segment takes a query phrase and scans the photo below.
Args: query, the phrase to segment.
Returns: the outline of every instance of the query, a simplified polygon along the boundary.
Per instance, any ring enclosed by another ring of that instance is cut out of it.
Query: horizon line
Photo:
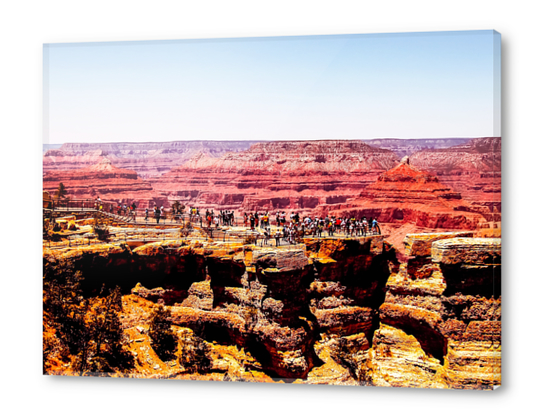
[[[488,138],[501,138],[501,136],[444,136],[442,137],[411,137],[407,138],[397,137],[380,137],[364,139],[357,138],[353,139],[342,138],[314,139],[254,139],[237,139],[233,140],[221,139],[201,139],[179,140],[155,141],[120,141],[98,142],[74,142],[52,143],[41,143],[45,145],[84,144],[132,144],[155,143],[195,142],[282,142],[286,141],[291,142],[327,141],[364,141],[387,140],[425,140],[448,139],[465,139]]]

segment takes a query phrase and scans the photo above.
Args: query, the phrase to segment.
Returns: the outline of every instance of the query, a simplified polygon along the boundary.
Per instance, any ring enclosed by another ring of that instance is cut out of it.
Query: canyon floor
[[[110,236],[100,239],[92,216],[66,212],[60,230],[53,232],[44,227],[43,261],[44,265],[44,374],[103,376],[195,380],[269,382],[366,386],[480,389],[493,389],[501,383],[501,356],[500,229],[425,232],[413,225],[383,226],[383,236],[304,238],[293,244],[255,241],[256,232],[244,227],[224,228],[222,238],[197,227],[187,230],[172,226],[136,226],[111,222],[108,226]],[[74,240],[74,231],[81,241]]]

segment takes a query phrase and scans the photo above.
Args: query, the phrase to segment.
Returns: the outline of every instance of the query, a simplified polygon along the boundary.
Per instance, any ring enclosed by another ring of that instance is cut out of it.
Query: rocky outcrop
[[[141,179],[158,176],[187,161],[196,154],[203,152],[210,156],[217,157],[227,152],[246,150],[254,142],[250,141],[172,141],[174,142],[120,143],[65,143],[59,148],[52,149],[45,152],[43,160],[43,169],[46,173],[52,170],[76,170],[99,163],[105,156],[118,168],[135,171]]]
[[[305,378],[311,369],[322,364],[314,350],[314,344],[320,332],[370,335],[375,325],[376,303],[372,295],[382,291],[387,271],[381,238],[366,238],[359,240],[340,240],[322,244],[313,241],[291,248],[268,248],[233,244],[229,246],[191,241],[167,241],[145,245],[131,251],[126,247],[110,245],[82,247],[75,252],[45,251],[44,259],[67,258],[85,275],[85,293],[92,294],[119,285],[123,291],[158,304],[164,304],[171,308],[174,325],[201,331],[206,340],[244,347],[259,360],[264,370],[277,378]],[[353,284],[352,289],[337,295],[336,291]],[[347,263],[352,266],[337,269]]]
[[[501,203],[501,137],[488,137],[473,139],[465,144],[443,149],[424,150],[414,153],[410,158],[412,164],[433,174],[438,176],[442,183],[461,193],[462,197],[478,208],[488,220],[500,221]]]
[[[140,179],[135,171],[120,169],[114,166],[108,158],[101,158],[100,163],[75,170],[56,170],[45,173],[43,177],[43,189],[54,195],[62,182],[71,200],[95,199],[99,196],[102,201],[122,201],[130,204],[134,202],[141,208],[146,207],[152,207],[155,203],[159,205],[166,204],[166,200],[154,191],[152,187],[147,181]]]
[[[418,387],[490,389],[500,384],[500,308],[501,304],[500,285],[500,239],[465,238],[463,233],[451,233],[442,235],[407,235],[405,240],[410,253],[409,261],[400,265],[399,269],[388,280],[385,300],[380,309],[380,328],[375,332],[373,346],[370,352],[371,378],[376,385],[387,386],[413,386]]]
[[[344,204],[323,206],[325,212],[335,213],[341,216],[376,217],[380,223],[410,223],[419,227],[451,229],[476,229],[486,219],[472,209],[470,203],[463,200],[461,195],[441,183],[437,177],[410,164],[408,158],[403,158],[400,164],[380,175],[376,181],[368,186],[360,193],[359,197]]]
[[[291,209],[312,211],[320,204],[341,203],[354,196],[382,172],[394,166],[397,161],[396,156],[390,151],[371,147],[360,141],[324,140],[320,141],[277,141],[254,144],[246,152],[228,153],[219,158],[214,158],[202,153],[195,156],[187,163],[152,181],[155,189],[172,200],[178,200],[187,204],[205,208],[218,208],[223,207],[241,209],[247,211],[260,210]]]
[[[130,250],[127,246],[110,244],[86,246],[75,249],[44,250],[44,263],[67,260],[84,275],[84,294],[92,296],[119,285],[123,293],[122,326],[139,361],[132,375],[175,378],[193,378],[172,364],[166,364],[141,343],[148,343],[148,320],[153,307],[164,305],[171,310],[171,319],[181,342],[195,335],[202,337],[212,349],[212,372],[193,379],[229,380],[233,377],[261,381],[271,379],[304,383],[489,389],[500,384],[500,240],[468,237],[472,232],[449,232],[441,234],[408,235],[405,239],[409,260],[401,265],[395,258],[395,252],[380,236],[351,239],[305,239],[302,244],[281,248],[187,239],[156,242]]]

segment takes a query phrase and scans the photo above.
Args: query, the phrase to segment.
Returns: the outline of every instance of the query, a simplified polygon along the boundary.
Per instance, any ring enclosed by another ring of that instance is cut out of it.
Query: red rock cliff
[[[480,207],[480,212],[485,213],[487,219],[500,220],[501,202],[501,137],[489,137],[473,139],[466,144],[443,149],[424,150],[414,153],[410,158],[411,163],[416,166],[438,176],[442,183],[453,188],[462,194],[463,198],[475,205]]]
[[[462,199],[461,195],[441,183],[437,177],[410,164],[406,157],[399,165],[380,175],[376,181],[368,186],[360,193],[359,197],[344,204],[325,206],[326,211],[342,215],[350,215],[370,217],[376,217],[381,223],[409,223],[419,227],[432,228],[459,229],[476,229],[485,220],[482,216],[471,209],[471,204]]]
[[[394,166],[397,161],[395,154],[390,151],[371,147],[360,141],[324,140],[320,141],[299,141],[291,142],[281,141],[255,144],[246,152],[228,153],[219,158],[214,158],[201,153],[185,164],[158,178],[152,180],[153,187],[171,200],[178,200],[201,207],[211,207],[222,206],[247,210],[282,209],[286,208],[311,210],[321,204],[343,202],[356,195],[381,172]]]
[[[68,196],[73,200],[92,199],[99,197],[105,201],[111,200],[116,202],[120,200],[130,203],[135,202],[140,207],[150,207],[155,204],[167,203],[164,198],[159,196],[148,182],[139,178],[135,171],[120,169],[112,165],[108,158],[102,158],[102,162],[76,170],[57,170],[44,173],[43,180],[43,189],[53,194],[58,189],[59,183],[63,183],[67,191]]]

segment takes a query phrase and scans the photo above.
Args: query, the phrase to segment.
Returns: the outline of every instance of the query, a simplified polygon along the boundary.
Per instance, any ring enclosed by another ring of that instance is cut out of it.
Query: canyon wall
[[[43,190],[49,192],[53,197],[61,182],[64,186],[68,197],[73,201],[99,198],[108,202],[112,201],[132,204],[134,201],[139,208],[151,207],[155,204],[160,205],[168,205],[167,201],[154,191],[150,183],[145,180],[140,179],[135,171],[118,168],[112,165],[108,158],[103,158],[100,162],[94,165],[90,165],[76,170],[52,170],[43,175]]]
[[[323,141],[297,141],[293,142],[277,141],[252,145],[248,151],[225,154],[219,158],[214,158],[204,154],[199,154],[183,165],[151,181],[158,192],[167,196],[170,201],[178,200],[187,204],[205,208],[234,208],[246,211],[261,210],[292,209],[310,211],[319,205],[343,202],[356,195],[382,172],[394,166],[397,162],[396,155],[390,151],[371,147],[360,141],[321,140]]]
[[[140,178],[146,178],[158,176],[185,162],[195,155],[202,152],[210,156],[217,157],[227,152],[246,150],[254,141],[174,141],[173,142],[121,143],[65,143],[59,148],[48,150],[44,153],[43,162],[43,169],[44,173],[54,170],[76,170],[91,165],[100,163],[104,157],[108,158],[114,166],[123,169],[132,170],[136,172]]]
[[[188,206],[245,211],[262,211],[291,210],[324,216],[329,213],[340,215],[352,212],[378,218],[380,222],[411,223],[417,227],[452,229],[470,229],[487,226],[487,222],[500,222],[500,184],[501,138],[478,138],[453,147],[443,147],[466,139],[430,139],[416,140],[378,139],[369,141],[341,140],[249,142],[201,142],[70,144],[46,152],[44,158],[44,186],[46,190],[56,189],[59,181],[70,186],[77,198],[93,198],[105,195],[115,200],[132,200],[144,207],[164,204],[166,208],[177,200]],[[421,178],[414,174],[397,174],[393,177],[383,174],[398,164],[397,155],[389,149],[372,147],[366,143],[385,146],[391,149],[433,147],[415,152],[409,159],[411,167],[429,173]],[[100,172],[99,163],[106,159],[117,170],[114,177],[107,168]],[[429,181],[429,174],[437,179]]]
[[[392,151],[400,158],[406,156],[410,156],[416,152],[431,149],[443,149],[452,147],[467,143],[472,138],[436,138],[414,139],[406,139],[385,138],[381,139],[363,140],[366,144],[376,147],[387,149]]]
[[[399,165],[381,174],[375,182],[370,184],[362,190],[357,198],[351,199],[346,203],[323,206],[323,211],[342,216],[359,218],[363,216],[370,218],[375,217],[382,223],[407,223],[420,227],[429,228],[460,229],[477,229],[485,222],[485,218],[477,213],[477,209],[471,209],[471,204],[462,199],[461,195],[441,183],[439,179],[428,172],[419,169],[410,164],[408,158],[404,158]]]
[[[409,260],[401,265],[395,258],[393,248],[380,237],[353,239],[307,239],[300,245],[278,248],[188,240],[159,242],[132,249],[118,245],[98,245],[69,250],[44,250],[44,262],[68,260],[83,274],[86,295],[96,295],[105,287],[120,285],[123,293],[121,317],[124,333],[131,337],[129,348],[142,370],[133,373],[153,372],[153,377],[186,379],[186,372],[174,363],[164,364],[148,345],[148,319],[153,308],[163,304],[171,310],[171,319],[182,341],[187,334],[201,336],[213,350],[211,371],[199,379],[232,380],[236,377],[304,383],[489,389],[500,384],[500,240],[469,238],[469,232],[442,234],[410,235],[405,239]]]
[[[409,254],[409,261],[403,264],[388,279],[385,301],[380,308],[380,327],[375,333],[370,356],[373,384],[385,386],[406,386],[469,389],[489,389],[500,384],[501,314],[500,239],[465,238],[461,233],[449,234],[429,234],[407,235],[405,240]]]
[[[461,193],[462,197],[473,205],[479,207],[480,211],[486,213],[486,218],[500,222],[501,202],[501,137],[488,137],[473,139],[465,144],[445,149],[422,150],[409,157],[412,164],[433,174],[438,176],[442,183]]]

